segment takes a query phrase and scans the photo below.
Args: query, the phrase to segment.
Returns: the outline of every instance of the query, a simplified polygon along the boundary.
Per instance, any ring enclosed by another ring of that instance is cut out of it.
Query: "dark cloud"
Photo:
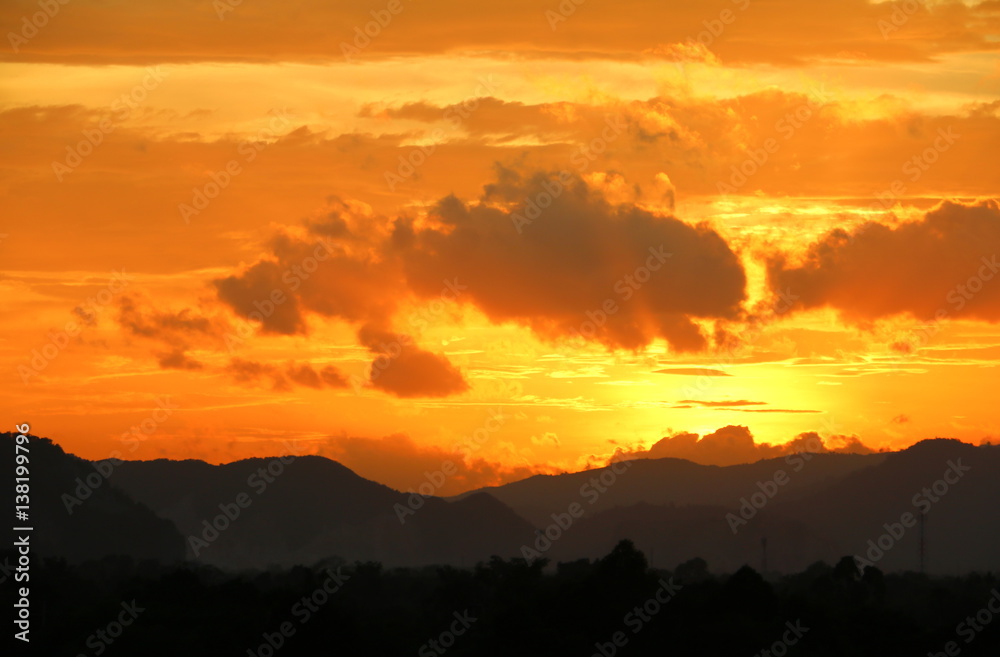
[[[335,368],[331,366],[326,366],[319,370],[315,370],[311,365],[305,363],[297,365],[291,363],[285,371],[285,375],[292,381],[301,385],[318,389],[323,387],[340,388],[347,387],[348,383],[346,377]]]
[[[201,363],[191,358],[182,350],[178,348],[172,351],[158,354],[158,363],[162,369],[171,369],[200,370],[204,367]]]
[[[289,363],[278,365],[238,358],[234,358],[223,370],[236,381],[247,385],[258,386],[269,382],[271,387],[277,390],[291,390],[295,384],[316,389],[325,388],[345,388],[348,384],[346,377],[334,367],[329,365],[317,370],[310,363]]]
[[[774,290],[789,290],[799,298],[792,310],[822,307],[836,308],[845,318],[860,321],[907,313],[920,320],[938,320],[953,317],[1000,322],[1000,281],[993,281],[1000,268],[1000,208],[996,201],[989,200],[971,206],[946,201],[926,214],[922,220],[892,227],[870,222],[851,233],[837,229],[809,247],[802,262],[792,263],[783,255],[774,256],[767,266],[770,283]]]
[[[231,307],[242,318],[259,322],[263,333],[281,334],[288,335],[305,332],[306,325],[301,313],[297,297],[286,294],[287,284],[283,279],[287,270],[279,263],[271,261],[262,261],[255,264],[238,276],[231,276],[214,281],[220,299]]]
[[[637,349],[662,336],[678,351],[695,351],[708,346],[693,318],[738,318],[747,280],[737,256],[714,230],[705,225],[691,226],[673,217],[655,215],[631,205],[613,206],[578,177],[539,173],[526,178],[502,168],[497,182],[486,187],[481,201],[468,205],[453,196],[440,201],[431,213],[434,222],[418,228],[412,220],[399,220],[393,237],[411,288],[424,297],[439,293],[442,280],[455,276],[469,288],[463,296],[496,323],[516,321],[546,338],[572,337],[588,339],[613,348]]]
[[[469,388],[462,375],[444,356],[421,349],[408,331],[397,332],[399,307],[413,301],[451,302],[474,305],[496,323],[517,322],[547,339],[568,338],[598,342],[610,348],[638,349],[662,336],[678,351],[705,349],[708,341],[694,319],[738,319],[747,281],[737,256],[716,232],[705,225],[691,226],[675,218],[651,214],[634,205],[613,206],[579,177],[536,174],[526,178],[512,169],[499,168],[496,182],[486,186],[480,200],[468,205],[454,197],[443,198],[420,221],[406,216],[393,222],[360,211],[339,200],[325,218],[307,222],[311,239],[280,235],[271,242],[270,254],[241,273],[214,281],[219,298],[241,316],[260,321],[265,332],[281,334],[304,333],[307,311],[347,321],[358,329],[358,340],[376,355],[370,381],[374,387],[401,397],[454,395]],[[527,208],[534,203],[547,206],[536,218]],[[412,320],[401,328],[419,329],[423,323]],[[520,223],[523,212],[534,217],[529,226]],[[383,344],[396,345],[390,355]]]

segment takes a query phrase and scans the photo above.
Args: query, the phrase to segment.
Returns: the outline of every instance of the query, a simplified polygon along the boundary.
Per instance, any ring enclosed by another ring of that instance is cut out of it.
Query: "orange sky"
[[[86,458],[200,458],[215,462],[294,449],[334,457],[363,475],[407,490],[450,459],[462,465],[442,493],[605,462],[618,448],[640,455],[667,436],[650,455],[695,457],[686,434],[712,435],[741,460],[765,454],[747,442],[782,444],[814,431],[838,449],[897,448],[937,435],[978,443],[1000,434],[995,395],[1000,348],[1000,207],[995,200],[1000,184],[1000,3],[747,0],[640,2],[346,2],[72,1],[45,15],[36,2],[4,2],[0,11],[8,46],[0,53],[1,363],[9,374],[0,412]]]

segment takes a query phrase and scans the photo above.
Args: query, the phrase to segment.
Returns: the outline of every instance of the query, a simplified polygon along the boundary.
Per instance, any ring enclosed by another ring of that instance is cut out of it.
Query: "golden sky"
[[[616,451],[720,462],[758,459],[803,434],[818,433],[832,450],[899,448],[936,435],[978,443],[1000,434],[995,398],[1000,348],[1000,169],[1000,3],[749,0],[684,1],[338,2],[17,0],[0,5],[7,45],[0,55],[1,362],[8,374],[0,412],[85,458],[198,458],[216,462],[296,450],[334,457],[364,476],[406,490],[450,460],[461,465],[441,494],[605,462]]]

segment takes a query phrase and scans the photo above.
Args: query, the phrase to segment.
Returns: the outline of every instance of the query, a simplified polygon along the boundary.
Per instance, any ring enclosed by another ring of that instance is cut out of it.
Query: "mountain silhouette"
[[[351,560],[373,560],[394,566],[447,563],[472,565],[493,555],[518,556],[521,536],[532,531],[530,524],[492,497],[482,493],[454,503],[436,497],[422,498],[405,494],[363,478],[342,465],[320,456],[301,456],[285,464],[277,459],[249,459],[223,465],[212,465],[199,461],[140,461],[119,463],[112,477],[115,484],[174,523],[188,541],[188,557],[219,566],[238,567],[308,564],[333,556]],[[234,504],[241,493],[251,502],[233,520],[214,523],[226,526],[215,539],[209,525],[228,508],[235,515]],[[281,472],[269,482],[259,472],[280,470],[275,464],[281,462]]]
[[[30,540],[33,552],[78,562],[114,555],[130,556],[136,559],[153,559],[163,562],[178,561],[184,559],[184,540],[172,523],[156,515],[150,508],[137,502],[109,481],[93,463],[66,453],[49,439],[31,436],[27,446],[30,504],[27,520],[17,524],[34,528]],[[13,473],[15,466],[15,442],[17,434],[4,432],[0,437],[0,465],[5,473]],[[5,486],[5,508],[14,509],[14,488]]]
[[[801,456],[763,460],[755,463],[727,466],[703,465],[675,458],[633,460],[593,470],[557,475],[538,475],[500,486],[483,488],[472,492],[487,492],[536,525],[551,523],[550,514],[575,502],[582,502],[586,515],[634,503],[700,505],[729,505],[754,491],[756,482],[772,478],[776,470],[782,468],[789,472],[789,483],[783,487],[783,491],[798,491],[828,484],[855,471],[870,467],[886,458],[885,454],[858,455],[852,454],[810,454],[807,459]]]
[[[762,539],[768,539],[767,567],[782,572],[798,571],[819,560],[835,561],[845,555],[858,556],[884,570],[916,570],[920,568],[920,517],[924,516],[924,567],[928,572],[949,573],[996,570],[1000,565],[1000,523],[996,521],[995,505],[1000,496],[1000,448],[988,445],[977,447],[955,440],[933,438],[899,452],[862,455],[820,454],[798,455],[727,467],[700,465],[674,458],[643,460],[572,474],[538,476],[485,490],[532,522],[538,531],[550,527],[575,502],[582,510],[581,517],[542,554],[557,561],[598,558],[622,538],[632,538],[656,563],[670,564],[701,557],[716,571],[731,572],[743,564],[764,565]],[[967,469],[945,493],[929,504],[922,489],[935,486],[958,463]],[[759,509],[741,502],[755,496],[766,501]],[[902,513],[911,513],[913,526],[900,528]],[[761,497],[766,489],[774,490],[774,497]],[[869,540],[876,542],[869,560]],[[781,471],[783,484],[773,483]],[[744,506],[749,519],[739,514]]]
[[[169,561],[184,559],[230,569],[309,565],[331,559],[380,562],[386,566],[471,565],[499,556],[567,562],[604,556],[622,539],[631,539],[655,565],[670,566],[702,558],[714,572],[734,572],[745,564],[775,572],[801,571],[820,559],[834,564],[848,554],[886,571],[924,569],[938,573],[996,570],[1000,563],[1000,531],[993,508],[1000,497],[1000,448],[940,439],[924,441],[900,452],[863,455],[803,454],[726,467],[700,465],[674,458],[636,460],[584,472],[531,478],[446,499],[405,493],[363,478],[341,464],[320,456],[254,458],[216,466],[198,460],[87,461],[68,454],[48,440],[31,438],[32,519],[40,527],[34,547],[42,554],[78,561],[116,554]],[[920,562],[921,518],[925,558]],[[13,461],[13,444],[3,458]]]

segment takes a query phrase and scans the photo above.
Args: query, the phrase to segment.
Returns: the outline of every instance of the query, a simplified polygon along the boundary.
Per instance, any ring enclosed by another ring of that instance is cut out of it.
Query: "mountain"
[[[519,537],[531,532],[531,525],[488,494],[474,495],[453,503],[434,497],[421,500],[402,493],[360,477],[339,463],[317,456],[251,459],[216,466],[199,461],[140,461],[115,463],[113,483],[175,524],[188,541],[188,556],[203,562],[227,567],[262,567],[268,565],[310,564],[334,556],[348,560],[377,561],[390,566],[450,563],[470,565],[493,556],[519,556]]]
[[[16,445],[16,433],[2,433],[0,437],[0,467],[5,476],[13,475],[18,454],[27,455],[29,507],[26,521],[15,521],[15,526],[31,526],[30,541],[32,554],[64,558],[73,563],[113,555],[122,555],[140,559],[153,559],[163,562],[181,561],[184,557],[184,540],[170,521],[162,519],[146,506],[135,501],[117,487],[111,484],[95,464],[66,453],[49,439],[30,436],[27,445]],[[13,485],[4,486],[4,508],[13,510],[15,502]]]
[[[630,538],[664,568],[695,557],[705,558],[714,570],[733,570],[746,563],[760,568],[764,557],[762,539],[767,539],[767,568],[787,572],[799,570],[818,560],[834,561],[845,555],[857,555],[885,570],[917,570],[920,566],[920,517],[924,519],[925,564],[928,571],[952,573],[1000,569],[1000,526],[994,506],[1000,495],[1000,447],[977,447],[954,440],[926,440],[902,452],[865,455],[817,454],[799,455],[736,466],[707,466],[676,459],[639,460],[572,474],[540,476],[485,490],[533,523],[536,529],[522,541],[533,549],[547,544],[537,532],[559,537],[540,555],[562,561],[605,555],[618,538]],[[578,514],[569,528],[564,528],[568,511],[575,503]],[[946,477],[956,480],[938,497],[933,487],[943,492]],[[911,528],[902,524],[903,514],[909,512]]]
[[[789,475],[789,482],[780,488],[785,492],[800,492],[824,486],[851,473],[880,463],[888,455],[809,454],[760,461],[756,463],[727,466],[702,465],[676,458],[648,459],[620,462],[604,468],[559,475],[538,475],[502,486],[479,489],[492,495],[538,526],[551,522],[550,513],[566,509],[569,504],[581,502],[586,515],[641,502],[664,505],[738,505],[740,498],[755,492],[757,483],[772,479],[777,470],[784,469]]]
[[[341,464],[319,456],[256,458],[217,466],[196,460],[102,461],[92,463],[67,454],[47,439],[30,439],[33,542],[38,552],[77,561],[115,554],[169,561],[185,558],[226,568],[310,565],[330,558],[381,562],[387,566],[470,565],[493,557],[543,557],[559,562],[599,558],[623,539],[631,539],[657,566],[670,568],[695,558],[705,559],[712,570],[733,572],[744,564],[763,567],[770,571],[796,572],[821,559],[831,563],[846,555],[857,556],[884,570],[918,570],[922,529],[926,571],[943,574],[1000,568],[1000,527],[994,507],[1000,495],[1000,447],[976,447],[953,440],[927,440],[901,452],[865,455],[803,454],[728,467],[700,465],[677,459],[637,460],[585,472],[532,478],[447,499],[408,495],[363,478]],[[4,434],[6,467],[13,468],[14,435]]]
[[[987,445],[977,447],[955,440],[937,439],[923,441],[905,450],[889,454],[883,461],[846,477],[808,495],[779,500],[774,509],[789,518],[808,525],[833,551],[868,558],[883,570],[918,569],[920,562],[920,517],[924,519],[925,564],[929,572],[962,573],[972,570],[993,571],[1000,569],[1000,519],[996,507],[1000,497],[1000,447]],[[902,521],[906,513],[913,514],[913,527],[906,527]],[[865,555],[871,547],[869,541],[876,543],[871,559]]]

